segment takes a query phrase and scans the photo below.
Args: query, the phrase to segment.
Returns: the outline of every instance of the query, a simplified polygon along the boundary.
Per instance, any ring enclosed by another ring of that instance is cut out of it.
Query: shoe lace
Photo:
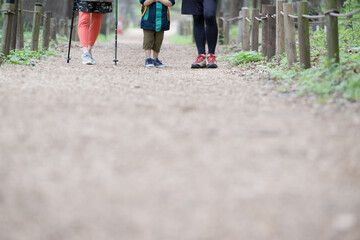
[[[216,56],[214,55],[209,55],[208,57],[208,61],[213,63],[216,62]]]
[[[195,63],[199,63],[203,61],[205,58],[205,56],[201,55],[199,55],[196,60]]]

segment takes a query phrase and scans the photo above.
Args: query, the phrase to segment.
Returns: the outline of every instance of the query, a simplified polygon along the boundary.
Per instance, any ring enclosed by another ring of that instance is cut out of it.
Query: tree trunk
[[[3,15],[4,14],[0,13],[0,27],[2,27],[3,23],[2,21],[3,17]],[[2,7],[4,0],[0,0],[0,9],[4,9]]]

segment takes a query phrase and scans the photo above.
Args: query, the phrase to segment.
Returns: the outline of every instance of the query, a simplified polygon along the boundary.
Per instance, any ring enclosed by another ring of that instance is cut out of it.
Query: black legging
[[[209,54],[215,54],[216,44],[217,46],[218,32],[218,28],[217,21],[215,16],[199,15],[193,15],[194,23],[194,36],[196,44],[198,51],[199,54],[206,54],[205,46],[207,41],[208,46]]]

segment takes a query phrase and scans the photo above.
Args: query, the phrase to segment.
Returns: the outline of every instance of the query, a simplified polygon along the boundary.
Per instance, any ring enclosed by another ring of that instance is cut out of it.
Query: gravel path
[[[161,57],[168,66],[164,69],[144,69],[143,56],[140,43],[129,37],[122,37],[119,50],[120,67],[112,67],[113,51],[110,45],[100,45],[94,51],[98,66],[84,66],[80,64],[80,52],[74,49],[72,63],[65,64],[65,47],[61,57],[52,57],[34,67],[0,66],[0,240],[241,240],[356,240],[360,239],[360,110],[358,106],[347,106],[338,110],[326,105],[309,104],[276,92],[272,83],[260,79],[257,73],[253,75],[221,64],[219,70],[192,70],[188,68],[195,56],[195,48],[165,44]]]

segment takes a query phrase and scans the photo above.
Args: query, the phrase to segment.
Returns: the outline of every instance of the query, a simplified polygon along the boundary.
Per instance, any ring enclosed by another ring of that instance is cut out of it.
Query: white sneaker
[[[93,65],[91,54],[90,52],[87,52],[85,53],[81,56],[82,60],[82,64],[87,65]]]
[[[91,58],[92,64],[95,65],[96,65],[96,61],[94,59],[92,55],[92,53],[93,52],[89,51]]]

